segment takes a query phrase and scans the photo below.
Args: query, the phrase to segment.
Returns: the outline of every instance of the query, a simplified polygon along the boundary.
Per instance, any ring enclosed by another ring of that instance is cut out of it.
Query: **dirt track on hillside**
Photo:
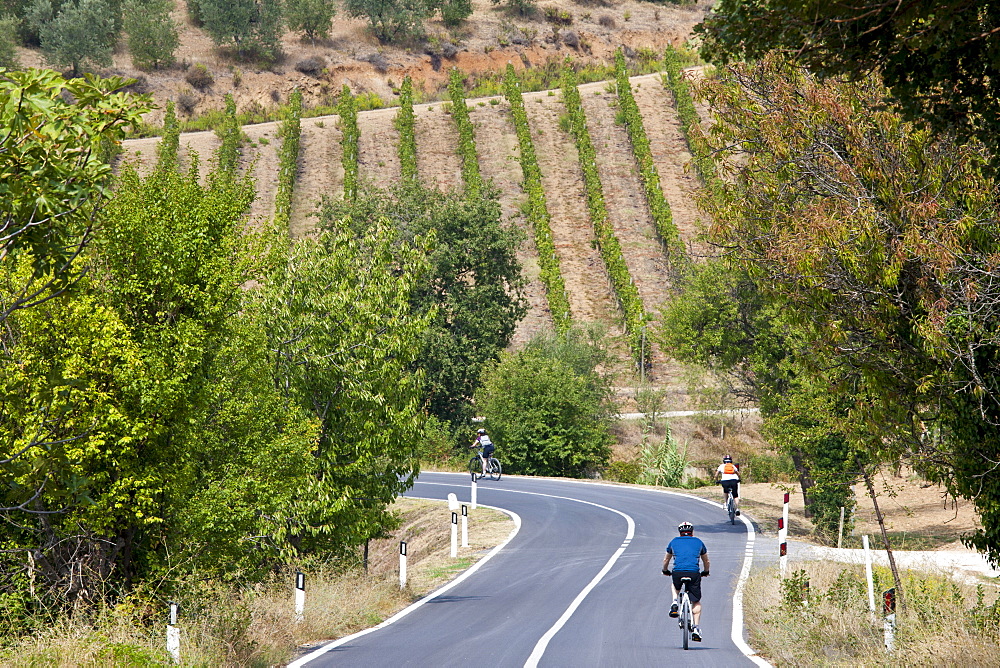
[[[457,151],[458,141],[458,133],[454,121],[449,114],[445,113],[443,103],[414,106],[418,175],[423,185],[445,191],[453,191],[462,187],[461,164]]]

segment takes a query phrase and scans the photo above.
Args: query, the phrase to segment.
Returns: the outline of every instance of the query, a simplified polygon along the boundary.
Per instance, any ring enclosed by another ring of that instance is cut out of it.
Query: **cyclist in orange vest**
[[[723,507],[725,507],[727,493],[732,493],[736,508],[736,516],[740,515],[739,504],[739,486],[740,478],[738,465],[733,463],[731,455],[725,455],[715,474],[715,479],[720,481],[722,487],[723,497]]]

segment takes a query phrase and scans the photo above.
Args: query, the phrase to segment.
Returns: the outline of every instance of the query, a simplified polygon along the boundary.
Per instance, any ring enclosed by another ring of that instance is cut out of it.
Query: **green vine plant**
[[[683,133],[693,157],[694,166],[703,183],[711,189],[715,188],[718,178],[713,157],[702,128],[700,118],[695,107],[689,81],[682,75],[680,54],[671,45],[665,49],[664,60],[666,71],[664,78],[664,84],[672,93]]]
[[[418,179],[418,174],[416,154],[415,123],[413,86],[411,78],[407,75],[403,80],[400,90],[400,108],[395,118],[394,123],[399,135],[398,154],[401,166],[401,175],[404,183],[415,183]]]
[[[624,325],[636,364],[641,368],[646,365],[646,352],[642,336],[644,327],[648,319],[632,277],[625,262],[620,243],[609,220],[596,161],[596,153],[589,134],[574,70],[567,61],[564,67],[562,92],[564,102],[570,117],[571,132],[575,138],[585,185],[587,203],[595,233],[598,247],[623,315]]]
[[[620,116],[624,122],[630,141],[656,232],[672,269],[678,269],[681,265],[686,264],[687,256],[677,228],[673,221],[671,208],[660,186],[660,177],[653,159],[652,153],[640,111],[633,94],[623,52],[619,47],[615,54],[615,70]]]
[[[346,83],[343,87],[336,109],[340,119],[340,127],[342,135],[342,164],[344,172],[344,200],[352,200],[356,197],[358,190],[359,168],[359,143],[360,133],[358,123],[358,112],[355,98]]]
[[[473,127],[466,104],[465,92],[462,73],[456,68],[452,68],[449,74],[448,90],[452,105],[451,115],[456,124],[459,136],[458,151],[462,161],[462,174],[467,194],[472,197],[477,196],[482,188],[482,179],[479,166]]]
[[[275,222],[279,229],[288,229],[292,198],[298,167],[298,160],[300,145],[302,101],[302,94],[300,89],[296,88],[291,95],[286,116],[279,130],[279,135],[282,139],[282,143],[279,153],[279,172],[277,188],[275,199]]]
[[[571,327],[571,312],[560,265],[560,261],[554,245],[546,199],[541,179],[541,172],[539,168],[518,78],[512,65],[508,64],[504,84],[504,94],[511,107],[511,113],[519,143],[520,163],[523,176],[522,187],[528,199],[523,209],[531,227],[539,257],[540,277],[546,289],[546,295],[555,330],[564,335]]]
[[[226,174],[234,174],[237,168],[241,151],[245,138],[242,128],[237,117],[236,104],[231,94],[226,94],[225,99],[225,120],[215,131],[221,142],[217,155],[219,171]]]
[[[165,111],[163,133],[161,141],[157,144],[157,169],[164,170],[176,171],[179,147],[180,127],[176,114],[173,100],[167,102]]]

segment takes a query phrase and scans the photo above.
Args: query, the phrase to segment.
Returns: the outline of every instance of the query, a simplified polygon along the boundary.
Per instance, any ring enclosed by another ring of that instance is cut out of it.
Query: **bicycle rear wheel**
[[[731,524],[735,525],[735,501],[731,493],[727,496],[727,508]]]
[[[691,629],[691,614],[690,601],[685,592],[682,600],[680,622],[682,633],[682,645],[684,650],[689,649],[689,641]]]
[[[501,477],[502,469],[500,462],[496,458],[492,458],[490,464],[489,473],[490,471],[490,479],[492,480],[499,481]]]

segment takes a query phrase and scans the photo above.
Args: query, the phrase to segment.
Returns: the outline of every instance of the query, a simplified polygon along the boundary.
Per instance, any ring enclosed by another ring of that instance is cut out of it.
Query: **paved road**
[[[474,662],[495,666],[647,666],[667,663],[678,666],[754,666],[732,639],[733,609],[732,599],[747,547],[748,524],[730,525],[718,505],[687,496],[628,487],[536,478],[506,477],[498,482],[482,481],[478,486],[478,502],[517,513],[522,525],[511,541],[468,577],[383,628],[342,639],[292,665],[310,666],[464,666]],[[689,519],[708,546],[713,574],[704,581],[703,642],[686,651],[680,649],[680,634],[676,623],[665,615],[670,603],[669,581],[659,573],[665,545],[676,533],[677,523]],[[464,504],[469,502],[470,484],[466,474],[422,473],[410,496],[444,499],[453,491]]]

